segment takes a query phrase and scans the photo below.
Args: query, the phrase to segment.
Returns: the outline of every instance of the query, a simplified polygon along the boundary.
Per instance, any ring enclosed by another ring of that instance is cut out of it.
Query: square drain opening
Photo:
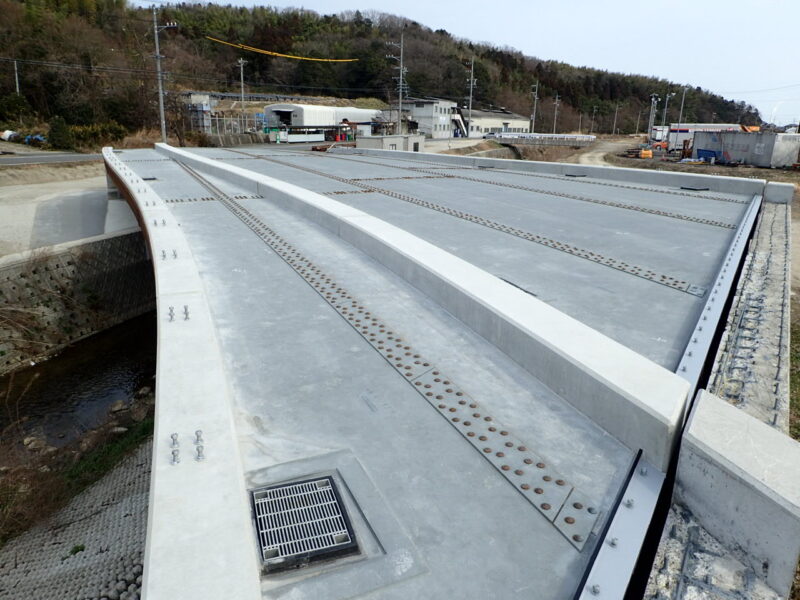
[[[263,567],[268,572],[302,566],[316,560],[328,559],[358,552],[358,544],[350,521],[333,478],[327,476],[260,488],[251,492],[256,527]]]

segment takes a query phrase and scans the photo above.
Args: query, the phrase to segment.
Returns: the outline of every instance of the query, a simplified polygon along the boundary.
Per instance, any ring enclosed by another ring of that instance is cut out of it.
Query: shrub
[[[24,96],[13,93],[0,98],[0,121],[14,121],[19,119],[24,116],[30,115],[32,112],[31,108]]]
[[[55,116],[50,123],[48,136],[48,141],[51,147],[57,149],[69,150],[74,148],[75,141],[71,130],[62,117]]]
[[[103,145],[123,139],[127,134],[127,129],[114,121],[108,121],[110,122],[98,123],[82,126],[70,126],[69,128],[74,140],[75,145],[82,147],[94,147]]]

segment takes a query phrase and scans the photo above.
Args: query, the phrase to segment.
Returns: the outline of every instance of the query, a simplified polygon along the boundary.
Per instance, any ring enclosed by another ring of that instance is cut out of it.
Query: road
[[[605,155],[614,152],[619,152],[635,144],[633,139],[627,138],[622,139],[599,140],[587,151],[577,155],[567,162],[575,162],[579,164],[601,166],[614,166],[605,161]]]
[[[47,153],[26,153],[23,155],[0,155],[0,166],[16,166],[36,164],[71,162],[80,162],[99,161],[103,157],[99,154],[59,153]]]

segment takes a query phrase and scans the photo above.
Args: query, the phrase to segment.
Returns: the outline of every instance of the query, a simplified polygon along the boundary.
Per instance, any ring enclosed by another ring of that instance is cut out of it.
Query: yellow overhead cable
[[[304,57],[279,53],[252,47],[242,44],[237,44],[231,43],[208,36],[204,36],[209,40],[226,45],[249,51],[260,53],[267,55],[285,58],[310,61],[323,62],[354,62],[360,59],[332,59],[320,58]]]

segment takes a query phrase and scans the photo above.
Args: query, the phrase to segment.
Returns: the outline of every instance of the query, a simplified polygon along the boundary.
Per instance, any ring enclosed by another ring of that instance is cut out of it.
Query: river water
[[[156,364],[156,326],[155,311],[109,329],[72,345],[51,359],[8,376],[0,377],[0,432],[42,436],[50,446],[61,447],[107,421],[110,406],[120,399],[127,403],[136,391],[144,386],[153,387]]]

